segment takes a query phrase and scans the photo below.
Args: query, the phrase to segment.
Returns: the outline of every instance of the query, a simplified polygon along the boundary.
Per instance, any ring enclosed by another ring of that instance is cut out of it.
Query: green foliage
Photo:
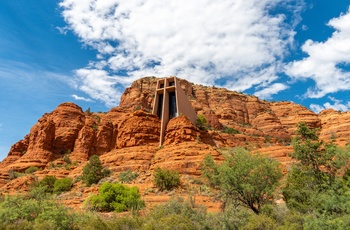
[[[57,179],[55,176],[54,176],[48,175],[50,176],[46,176],[39,182],[38,187],[40,187],[44,188],[44,191],[48,193],[53,193],[54,189],[54,185]]]
[[[134,180],[138,177],[138,173],[136,172],[132,172],[132,171],[128,169],[128,170],[119,174],[119,177],[118,177],[121,182],[124,183],[130,182]]]
[[[73,229],[73,218],[69,214],[66,208],[53,202],[52,200],[39,200],[31,198],[20,196],[6,196],[4,200],[0,202],[0,229]]]
[[[316,134],[317,130],[308,128],[305,123],[298,124],[297,137],[293,139],[292,143],[294,150],[292,157],[300,162],[297,166],[307,172],[311,173],[313,178],[319,185],[323,183],[329,185],[333,181],[335,177],[345,165],[349,156],[347,152],[342,151],[333,143],[327,143],[318,140],[318,136]]]
[[[291,209],[304,214],[310,214],[305,219],[305,229],[344,229],[340,226],[346,226],[346,220],[350,214],[350,186],[347,174],[349,171],[348,164],[350,153],[349,147],[340,148],[333,143],[325,143],[319,140],[317,134],[317,130],[308,128],[305,123],[298,124],[297,136],[292,142],[295,151],[291,157],[299,161],[292,168],[288,175],[286,184],[283,190],[283,195],[287,205]]]
[[[229,204],[223,212],[215,213],[209,213],[206,218],[206,223],[207,229],[223,230],[221,229],[229,230],[240,229],[248,224],[249,219],[251,216],[255,217],[257,216],[248,209],[243,209],[239,207],[235,207]]]
[[[35,172],[39,170],[39,168],[34,166],[31,166],[25,170],[26,175],[27,174],[30,174]]]
[[[207,130],[210,129],[210,125],[208,124],[206,119],[204,115],[203,114],[199,114],[197,119],[196,122],[196,126],[199,128],[203,130]]]
[[[15,171],[11,169],[7,172],[9,173],[9,178],[12,180],[25,175],[25,174]]]
[[[146,204],[141,200],[139,192],[137,187],[133,186],[134,187],[128,187],[124,185],[120,184],[116,184],[105,182],[107,183],[103,183],[99,189],[99,194],[90,198],[87,202],[87,206],[90,208],[95,209],[99,211],[113,211],[117,212],[130,211],[136,211],[142,209]]]
[[[85,211],[81,213],[73,212],[59,204],[55,203],[50,197],[38,200],[30,196],[8,196],[0,198],[0,229],[56,229],[113,230],[138,229],[143,230],[152,229],[205,229],[220,230],[243,229],[269,229],[288,230],[311,229],[348,229],[350,216],[341,216],[333,219],[326,216],[322,216],[318,217],[314,214],[302,215],[290,211],[283,205],[264,206],[259,216],[255,215],[250,209],[229,205],[224,212],[214,213],[208,213],[205,208],[186,201],[182,198],[174,198],[167,202],[154,207],[150,210],[143,212],[142,215],[124,215],[101,215],[96,212]],[[117,191],[124,190],[119,188],[105,191],[105,199],[109,199]],[[120,199],[121,196],[116,195],[116,199]],[[91,206],[91,197],[88,201]]]
[[[161,191],[166,190],[171,190],[174,188],[178,187],[180,184],[180,177],[178,172],[164,169],[158,168],[155,170],[154,177],[154,182],[157,188],[159,188]]]
[[[242,148],[238,148],[225,155],[225,160],[222,164],[218,165],[215,164],[211,156],[207,157],[204,162],[203,171],[203,175],[208,178],[210,185],[219,189],[220,189],[223,200],[224,209],[227,203],[233,202],[244,205],[252,210],[258,215],[263,205],[271,203],[271,199],[280,179],[281,179],[282,174],[279,168],[279,164],[274,160],[260,155],[254,155]]]
[[[164,229],[168,230],[175,229],[212,229],[210,228],[205,228],[206,224],[206,212],[204,208],[194,208],[187,202],[180,198],[175,198],[164,204],[158,206],[153,209],[146,220],[146,222],[143,229]]]
[[[71,190],[72,184],[72,179],[70,178],[65,178],[57,180],[54,183],[54,187],[53,192],[56,193],[60,193],[62,192]]]
[[[259,216],[251,217],[248,222],[245,226],[240,229],[245,230],[249,230],[264,229],[268,229],[270,230],[277,229],[277,226],[275,220],[267,216],[263,215],[257,215]]]
[[[240,132],[239,131],[235,129],[230,127],[224,126],[223,130],[221,131],[228,134],[240,134]]]
[[[64,155],[63,160],[66,164],[71,164],[72,163],[70,159],[67,155]]]
[[[104,169],[102,166],[98,156],[96,155],[90,156],[89,163],[83,168],[82,179],[87,186],[89,186],[93,184],[96,184],[103,178],[110,175],[110,173],[111,173],[109,169]]]

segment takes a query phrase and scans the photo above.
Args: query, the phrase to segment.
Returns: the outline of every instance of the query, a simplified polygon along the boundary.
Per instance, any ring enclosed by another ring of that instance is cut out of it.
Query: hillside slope
[[[302,121],[314,128],[319,128],[320,138],[325,141],[334,140],[340,145],[344,145],[349,141],[350,133],[350,112],[340,112],[332,110],[327,110],[317,114],[300,105],[290,102],[270,102],[251,96],[221,88],[201,86],[190,83],[185,80],[181,80],[181,85],[197,114],[204,114],[212,129],[208,130],[200,130],[190,122],[186,117],[182,116],[170,120],[166,132],[164,145],[159,148],[160,121],[157,116],[150,114],[152,107],[157,78],[153,77],[147,77],[135,81],[122,95],[119,106],[106,113],[93,113],[83,112],[80,107],[72,103],[64,103],[60,105],[53,111],[43,115],[24,138],[12,146],[7,156],[0,164],[0,192],[8,193],[27,190],[30,183],[47,175],[54,175],[59,178],[68,177],[76,178],[91,155],[99,155],[104,166],[108,166],[112,171],[114,176],[111,180],[116,180],[118,174],[129,169],[140,173],[136,183],[144,194],[147,202],[160,202],[165,198],[158,194],[157,198],[148,192],[153,190],[152,175],[153,170],[158,167],[171,169],[181,172],[183,184],[190,183],[195,178],[200,176],[200,164],[206,155],[211,154],[217,160],[223,159],[220,153],[222,149],[239,146],[274,157],[283,164],[286,171],[291,159],[287,156],[292,150],[290,142],[296,128],[296,124]],[[88,193],[95,192],[97,188],[84,188],[79,181],[74,185],[75,193],[80,195],[66,198],[64,202],[70,205],[79,206]],[[32,174],[14,178],[13,172],[23,173],[31,165],[43,169]],[[67,155],[74,164],[65,167],[64,156]],[[230,129],[234,134],[223,132]]]

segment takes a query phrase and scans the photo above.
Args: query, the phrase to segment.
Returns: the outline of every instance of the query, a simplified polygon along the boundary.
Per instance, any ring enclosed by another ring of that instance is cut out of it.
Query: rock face
[[[300,105],[289,102],[269,102],[261,100],[254,96],[250,96],[228,90],[223,88],[209,87],[191,84],[185,80],[181,80],[180,84],[195,110],[198,114],[204,114],[208,122],[214,129],[219,130],[226,126],[233,128],[241,132],[249,135],[270,136],[284,140],[290,139],[296,129],[296,124],[302,121],[307,123],[310,127],[321,128],[321,121],[319,116],[306,108]],[[135,81],[132,86],[126,89],[122,97],[119,108],[125,111],[131,111],[137,109],[142,109],[146,111],[151,111],[154,94],[157,78],[149,77]]]
[[[319,115],[322,129],[320,131],[320,138],[325,141],[328,141],[333,140],[339,145],[343,145],[348,144],[350,140],[349,136],[350,130],[350,112],[342,112],[336,111],[332,109],[322,111]]]
[[[64,103],[60,105],[52,112],[43,115],[24,138],[12,146],[8,155],[0,164],[0,189],[21,188],[24,179],[13,180],[9,183],[12,171],[23,172],[32,165],[44,169],[35,175],[41,177],[45,174],[74,177],[80,174],[83,166],[92,154],[99,155],[102,163],[116,173],[122,172],[128,169],[141,173],[144,181],[151,183],[153,170],[158,167],[176,170],[185,175],[199,176],[200,163],[206,155],[212,155],[217,160],[223,159],[220,153],[220,148],[236,147],[241,146],[257,152],[273,157],[282,163],[286,170],[291,160],[288,155],[293,150],[289,144],[299,122],[306,122],[309,126],[320,129],[320,138],[326,141],[333,140],[340,145],[344,145],[349,141],[350,133],[350,112],[343,113],[332,110],[327,110],[317,114],[300,105],[289,102],[269,102],[250,96],[220,88],[195,85],[183,80],[179,81],[181,86],[198,115],[203,114],[212,130],[200,130],[183,115],[170,120],[167,126],[164,144],[159,147],[160,121],[157,116],[150,114],[152,107],[157,78],[153,77],[147,77],[135,81],[124,93],[121,98],[120,105],[106,113],[97,113],[83,112],[80,107],[72,103]],[[50,164],[61,165],[66,154],[71,160],[81,165],[73,170],[50,170]]]

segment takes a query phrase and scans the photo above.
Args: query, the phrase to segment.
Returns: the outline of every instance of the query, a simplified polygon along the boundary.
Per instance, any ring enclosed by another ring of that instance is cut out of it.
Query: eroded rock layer
[[[53,111],[43,115],[24,138],[13,145],[10,150],[7,157],[0,163],[0,191],[7,191],[21,189],[25,191],[34,174],[39,179],[47,175],[55,175],[60,178],[68,176],[74,178],[80,175],[83,167],[91,155],[99,155],[103,165],[109,167],[115,174],[128,170],[137,171],[141,175],[140,183],[152,184],[152,171],[158,167],[172,169],[190,177],[198,177],[200,173],[200,165],[206,155],[211,155],[217,160],[223,160],[222,150],[234,147],[244,147],[254,152],[260,152],[276,159],[282,163],[283,170],[287,170],[291,160],[289,155],[293,150],[290,145],[290,141],[293,136],[298,122],[306,122],[310,127],[319,128],[320,138],[325,141],[334,141],[342,146],[348,143],[350,135],[350,112],[340,112],[332,110],[327,110],[317,114],[300,105],[289,102],[270,102],[251,96],[221,88],[203,86],[193,84],[184,80],[180,81],[181,86],[198,115],[203,114],[207,121],[209,130],[201,130],[193,124],[184,115],[170,120],[166,128],[165,140],[163,145],[159,147],[160,122],[159,118],[151,113],[157,78],[153,77],[146,77],[136,81],[123,93],[119,106],[111,109],[108,113],[99,113],[83,112],[80,107],[72,103],[64,103],[60,105]],[[22,173],[31,166],[43,169],[31,175],[15,178],[13,172]],[[76,163],[65,168],[56,166],[65,165],[63,156],[68,156],[71,162]]]

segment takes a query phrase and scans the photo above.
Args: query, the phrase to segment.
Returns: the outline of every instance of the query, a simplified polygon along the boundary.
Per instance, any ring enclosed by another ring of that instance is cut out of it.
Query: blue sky
[[[143,76],[156,76],[161,77],[174,75],[199,84],[214,85],[258,96],[263,99],[280,101],[285,100],[299,103],[317,112],[327,108],[346,111],[350,109],[350,0],[243,0],[229,1],[221,0],[173,1],[141,0],[137,1],[105,0],[18,0],[14,1],[0,1],[0,145],[0,160],[6,157],[11,145],[23,138],[42,115],[55,109],[60,103],[71,101],[86,109],[90,107],[92,111],[108,111],[111,107],[118,106],[120,95],[131,82]]]

